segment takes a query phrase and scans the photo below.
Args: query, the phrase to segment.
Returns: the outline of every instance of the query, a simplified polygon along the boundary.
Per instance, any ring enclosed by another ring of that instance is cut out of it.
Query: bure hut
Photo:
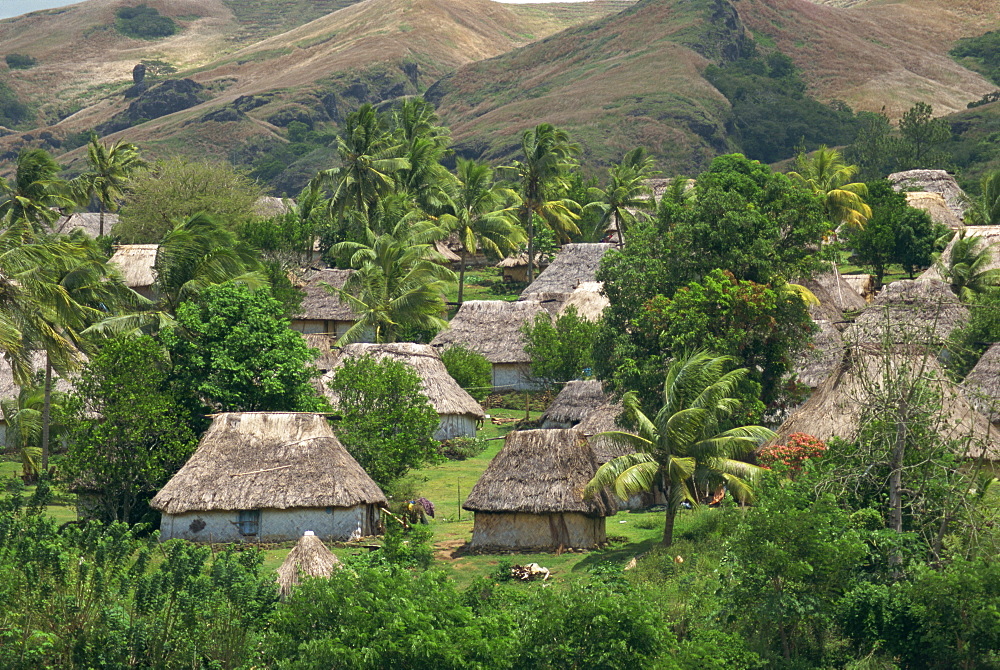
[[[600,380],[576,380],[566,383],[546,409],[539,420],[542,429],[565,429],[575,427],[604,405],[609,402],[609,397],[604,393]]]
[[[889,174],[887,178],[892,184],[894,189],[898,191],[913,191],[937,193],[941,195],[954,216],[961,220],[964,220],[967,196],[958,184],[954,176],[943,170],[935,170],[917,169]]]
[[[815,321],[819,329],[814,335],[811,344],[797,356],[794,363],[793,372],[798,382],[812,389],[818,388],[839,365],[844,353],[844,345],[841,333],[829,319],[819,319]]]
[[[327,385],[339,367],[349,358],[369,355],[379,359],[390,359],[404,363],[420,377],[422,390],[439,416],[440,423],[433,436],[436,440],[446,440],[460,436],[475,437],[478,424],[482,422],[485,416],[484,410],[448,373],[437,350],[430,345],[410,343],[364,344],[349,344],[339,351],[331,369],[323,378],[324,391],[335,407],[338,401]]]
[[[951,209],[941,193],[925,191],[905,192],[907,204],[911,207],[922,210],[928,213],[934,223],[945,226],[950,229],[958,229],[963,227],[963,220]]]
[[[313,531],[307,529],[277,570],[277,580],[279,587],[279,594],[282,599],[287,598],[304,577],[310,577],[329,578],[341,564],[340,560],[333,554]]]
[[[500,269],[503,281],[526,283],[528,280],[527,272],[528,268],[528,257],[527,253],[522,253],[517,255],[504,258],[495,266]],[[547,256],[541,253],[536,252],[533,270],[536,276],[549,265],[549,260]]]
[[[596,282],[596,274],[605,253],[614,248],[614,244],[604,243],[574,243],[564,245],[556,255],[552,262],[522,293],[522,298],[530,299],[539,294],[571,294],[582,282]]]
[[[307,413],[246,412],[217,414],[191,458],[153,499],[150,506],[162,513],[161,540],[177,538],[203,542],[278,542],[296,540],[308,529],[324,540],[347,540],[376,534],[380,528],[380,510],[387,502],[382,491],[341,444],[322,415]]]
[[[968,310],[944,282],[934,279],[920,280],[902,280],[886,285],[871,304],[844,333],[844,340],[850,344],[942,344],[952,331],[968,321]]]
[[[304,334],[326,334],[340,337],[359,320],[359,316],[351,307],[337,295],[329,290],[326,286],[342,289],[354,271],[349,269],[313,269],[305,276],[300,288],[306,293],[298,313],[293,316],[291,323],[292,328]]]
[[[149,299],[157,298],[154,286],[156,278],[155,265],[159,245],[152,244],[117,245],[109,261],[110,264],[115,266],[121,273],[125,284],[139,294]]]
[[[996,424],[1000,423],[1000,343],[994,343],[982,355],[977,363],[961,383],[962,390],[975,408]]]
[[[482,550],[529,550],[590,549],[602,546],[606,541],[605,517],[616,514],[616,504],[606,490],[585,501],[582,491],[598,469],[597,458],[581,432],[574,430],[531,430],[509,432],[503,448],[491,462],[466,499],[463,508],[475,512],[474,527],[470,548]]]
[[[540,384],[532,378],[530,371],[530,357],[524,348],[525,342],[521,329],[527,323],[533,323],[538,314],[547,314],[542,304],[534,300],[523,300],[512,302],[497,301],[465,301],[446,329],[441,332],[431,341],[431,345],[442,351],[453,345],[461,345],[486,357],[492,365],[492,384],[496,390],[534,390],[540,388]]]
[[[873,299],[875,294],[874,277],[869,274],[842,274],[841,279],[857,293],[864,300],[866,305]]]
[[[101,214],[92,212],[80,212],[60,217],[51,225],[52,232],[59,234],[69,234],[76,230],[82,230],[89,238],[96,238],[101,235]],[[119,214],[104,212],[103,235],[109,235],[112,229],[118,222]]]

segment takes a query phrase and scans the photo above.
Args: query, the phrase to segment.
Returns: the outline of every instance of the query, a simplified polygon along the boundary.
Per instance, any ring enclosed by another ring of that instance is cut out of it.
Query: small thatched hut
[[[1000,423],[1000,344],[992,344],[962,382],[961,387],[966,396],[975,408],[990,419],[995,424]]]
[[[296,204],[294,200],[285,198],[280,198],[272,196],[260,196],[254,204],[254,213],[259,217],[265,219],[281,216],[289,212]]]
[[[575,309],[579,317],[596,322],[602,318],[604,310],[610,303],[607,297],[602,293],[603,282],[582,282],[571,293],[537,293],[530,296],[522,296],[521,300],[530,299],[539,301],[542,305],[554,318],[564,314],[571,306]]]
[[[156,279],[155,266],[156,258],[159,245],[153,244],[118,245],[108,262],[117,267],[122,274],[125,284],[144,297],[151,299],[155,298],[154,284]]]
[[[885,286],[870,306],[844,333],[844,340],[851,344],[939,344],[944,342],[952,331],[968,320],[968,310],[958,299],[947,284],[938,280],[901,280]]]
[[[305,293],[299,312],[292,318],[291,327],[305,334],[324,333],[340,338],[359,318],[352,308],[338,296],[328,290],[326,286],[342,289],[354,270],[339,269],[310,270],[300,287]]]
[[[227,413],[218,415],[201,440],[193,456],[152,500],[151,507],[162,512],[161,540],[177,538],[206,542],[278,542],[299,539],[307,529],[328,540],[345,540],[375,534],[380,528],[379,508],[387,502],[381,490],[339,442],[326,420],[320,415],[305,413]]]
[[[530,299],[539,294],[569,294],[575,291],[582,282],[596,282],[596,274],[603,256],[608,251],[614,248],[614,244],[602,243],[576,243],[564,245],[557,254],[550,265],[521,293],[523,298]]]
[[[512,282],[527,282],[528,258],[527,252],[517,255],[504,258],[495,266],[501,270],[502,280]],[[549,258],[543,254],[536,252],[534,264],[535,277],[549,265]]]
[[[279,593],[282,598],[287,598],[295,586],[299,584],[302,577],[330,577],[335,569],[341,565],[340,561],[311,530],[306,530],[277,570],[277,581],[279,585]]]
[[[540,419],[542,429],[562,429],[573,428],[610,401],[608,397],[604,392],[600,381],[594,380],[578,380],[568,382],[563,387],[544,412]]]
[[[84,212],[79,212],[66,216],[59,217],[51,226],[52,232],[60,234],[69,234],[76,230],[82,230],[88,237],[96,238],[101,234],[100,213]],[[105,212],[103,229],[104,235],[109,235],[112,229],[118,222],[118,214]]]
[[[410,343],[393,343],[389,344],[351,344],[343,348],[337,357],[331,370],[323,378],[325,392],[335,407],[337,401],[327,384],[346,358],[369,355],[379,359],[391,359],[405,363],[420,377],[422,389],[439,416],[440,423],[433,437],[439,440],[445,440],[460,436],[475,437],[477,426],[485,417],[484,410],[448,373],[437,350],[430,345]]]
[[[948,205],[942,193],[923,191],[905,192],[907,203],[910,207],[922,210],[928,213],[934,223],[946,226],[951,229],[960,229],[963,225],[963,221]]]
[[[431,341],[431,345],[443,351],[453,345],[460,345],[484,355],[491,363],[493,368],[492,384],[496,390],[532,390],[541,387],[530,375],[530,358],[524,349],[525,342],[521,329],[524,324],[533,322],[538,314],[548,314],[540,302],[533,300],[521,300],[516,302],[496,301],[466,301],[449,324],[449,328],[441,332]]]
[[[887,178],[893,185],[894,189],[898,191],[916,191],[937,193],[941,195],[954,216],[960,220],[964,220],[966,205],[966,195],[952,175],[943,170],[932,170],[916,169],[890,174]]]
[[[471,548],[487,550],[556,550],[560,548],[595,549],[606,542],[605,518],[616,513],[616,505],[608,492],[602,492],[590,500],[583,500],[583,490],[598,469],[597,459],[581,432],[574,430],[533,430],[508,433],[503,449],[492,461],[469,495],[463,507],[476,513]]]
[[[819,306],[811,307],[810,311],[815,319],[826,318],[836,323],[842,320],[843,313],[861,311],[867,307],[867,302],[838,274],[831,271],[823,273],[804,283],[804,286],[812,292],[820,302]]]

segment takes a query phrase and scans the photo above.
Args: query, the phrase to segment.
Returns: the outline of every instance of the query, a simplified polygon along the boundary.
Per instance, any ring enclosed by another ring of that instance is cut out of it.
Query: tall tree
[[[760,426],[743,426],[721,431],[721,424],[732,419],[740,403],[732,394],[748,371],[744,368],[727,371],[732,359],[700,351],[676,361],[669,367],[663,391],[663,405],[651,421],[641,410],[638,398],[631,392],[624,396],[623,403],[638,427],[637,434],[616,431],[600,433],[602,437],[622,446],[634,449],[634,453],[615,458],[601,466],[586,487],[586,496],[609,487],[622,501],[638,493],[661,489],[667,501],[663,541],[664,547],[672,544],[675,517],[685,500],[696,506],[705,493],[724,485],[741,502],[751,501],[754,494],[752,485],[759,468],[736,459],[775,437],[773,432]]]
[[[524,158],[510,165],[516,176],[521,204],[519,208],[519,220],[527,235],[528,268],[527,279],[529,283],[533,280],[534,264],[535,218],[547,226],[559,237],[568,240],[568,234],[580,233],[575,222],[579,217],[575,212],[579,207],[577,203],[562,196],[568,186],[565,180],[566,174],[575,164],[573,156],[579,153],[579,146],[571,142],[568,133],[546,122],[523,132],[521,146]]]
[[[467,257],[479,251],[484,251],[501,256],[514,250],[525,240],[524,232],[516,223],[515,214],[512,205],[517,202],[517,195],[511,190],[495,184],[493,180],[493,170],[487,165],[459,158],[457,165],[457,183],[448,195],[445,207],[448,212],[439,218],[442,225],[457,234],[462,246],[460,252],[461,259],[458,286],[458,304],[463,303],[464,281]]]
[[[105,211],[115,212],[123,195],[124,187],[134,173],[147,165],[140,157],[138,148],[133,144],[122,141],[115,142],[109,146],[100,142],[97,136],[93,135],[88,145],[88,159],[89,171],[80,176],[78,184],[83,188],[87,200],[95,196],[99,205],[99,235],[104,236]]]
[[[612,221],[616,222],[619,246],[623,246],[625,229],[636,219],[631,210],[648,211],[655,209],[652,190],[647,184],[648,179],[660,173],[654,170],[654,162],[643,147],[639,147],[624,155],[622,162],[609,168],[609,181],[604,189],[594,189],[598,207],[604,212],[600,223],[605,231]]]
[[[29,222],[34,230],[40,231],[56,220],[60,215],[60,210],[67,210],[76,206],[69,184],[57,177],[60,167],[48,153],[41,149],[25,149],[20,152],[16,160],[13,181],[0,178],[0,218],[5,226],[9,226],[14,220],[23,219]]]

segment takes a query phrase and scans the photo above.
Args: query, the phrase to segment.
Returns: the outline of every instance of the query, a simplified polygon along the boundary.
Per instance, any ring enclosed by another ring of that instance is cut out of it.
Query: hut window
[[[260,510],[248,510],[244,511],[239,511],[237,524],[240,534],[245,536],[258,534],[260,519]]]

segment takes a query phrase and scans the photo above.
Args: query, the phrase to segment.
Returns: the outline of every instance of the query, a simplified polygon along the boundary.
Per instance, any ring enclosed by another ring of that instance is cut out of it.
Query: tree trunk
[[[104,236],[105,232],[104,229],[104,211],[105,213],[103,202],[99,202],[99,236]]]
[[[906,410],[905,400],[901,399],[897,411],[896,424],[896,436],[890,459],[889,495],[890,513],[890,528],[898,533],[902,533],[902,470],[905,447],[906,426],[905,417]]]
[[[624,223],[621,217],[614,213],[614,217],[617,225],[618,239],[619,244],[618,245],[620,249],[624,247],[623,231]]]
[[[48,472],[49,447],[50,427],[51,393],[52,377],[52,368],[49,357],[48,352],[46,352],[46,363],[44,389],[44,395],[42,415],[42,473]]]
[[[464,290],[464,278],[466,267],[465,252],[464,247],[460,252],[460,269],[457,301],[459,306],[461,306],[463,302]]]
[[[529,284],[533,281],[534,239],[533,212],[527,208],[527,215],[524,224],[528,239],[527,251],[528,255],[527,280]]]
[[[664,534],[662,542],[664,547],[671,547],[672,541],[676,511],[671,507],[672,493],[672,484],[664,474],[662,481],[667,510],[665,514]]]

